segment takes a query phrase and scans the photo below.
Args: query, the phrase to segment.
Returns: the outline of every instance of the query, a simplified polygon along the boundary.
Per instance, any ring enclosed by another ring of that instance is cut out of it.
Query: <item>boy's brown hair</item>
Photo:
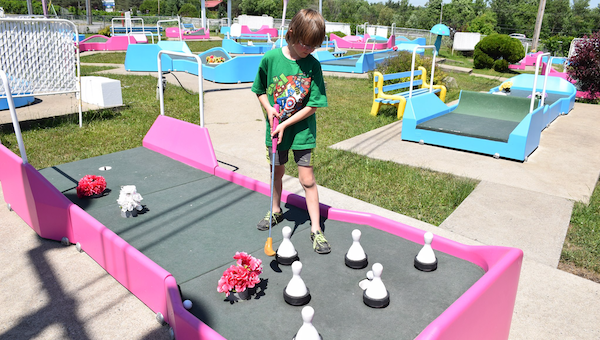
[[[317,11],[310,9],[301,9],[292,19],[285,37],[288,44],[295,44],[299,42],[307,46],[311,46],[313,47],[320,46],[325,38],[325,20]]]

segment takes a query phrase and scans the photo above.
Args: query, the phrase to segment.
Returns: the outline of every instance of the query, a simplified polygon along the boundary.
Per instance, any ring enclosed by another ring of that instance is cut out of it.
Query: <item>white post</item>
[[[546,52],[546,53],[539,54],[536,60],[536,66],[534,79],[534,83],[533,85],[531,98],[530,105],[530,113],[533,112],[535,99],[535,95],[537,84],[537,80],[541,63],[542,57],[545,56],[550,56],[550,53]]]
[[[201,0],[201,10],[202,26],[205,30],[207,29],[206,24],[206,13],[205,4],[205,0]]]
[[[165,50],[158,51],[157,59],[158,69],[158,75],[160,110],[160,115],[165,115],[164,104],[164,97],[162,79],[162,73],[161,56],[165,54],[186,59],[194,59],[198,65],[198,80],[199,104],[200,126],[204,128],[204,116],[203,93],[203,83],[202,66],[202,62],[199,55],[185,53]]]
[[[23,141],[14,103],[12,95],[12,91],[6,74],[3,70],[0,70],[0,77],[3,83],[7,101],[14,129],[18,144],[19,149],[23,163],[26,164],[28,163]]]
[[[430,88],[430,92],[433,85],[433,78],[434,68],[435,58],[437,54],[437,50],[435,46],[433,45],[418,45],[413,48],[411,67],[411,72],[409,88],[409,98],[412,98],[413,86],[413,82],[415,67],[416,53],[417,49],[422,48],[424,49],[431,48],[434,50],[433,56],[432,67],[432,74]]]

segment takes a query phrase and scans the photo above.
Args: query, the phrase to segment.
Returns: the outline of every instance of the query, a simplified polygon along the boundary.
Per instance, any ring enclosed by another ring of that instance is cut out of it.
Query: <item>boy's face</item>
[[[309,46],[302,43],[302,41],[298,41],[298,42],[292,45],[290,49],[291,54],[296,54],[297,57],[301,59],[306,57],[314,51],[317,46]]]

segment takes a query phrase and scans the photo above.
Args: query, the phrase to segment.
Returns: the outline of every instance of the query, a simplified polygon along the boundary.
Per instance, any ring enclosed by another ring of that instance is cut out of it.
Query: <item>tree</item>
[[[382,6],[381,10],[380,10],[377,22],[377,24],[387,26],[391,26],[391,25],[394,21],[394,10],[386,6]]]
[[[541,37],[549,37],[555,35],[566,34],[568,19],[571,14],[571,9],[569,0],[547,0],[544,15],[541,32]]]
[[[591,18],[591,12],[589,9],[589,0],[574,0],[572,7],[572,14],[568,22],[569,31],[569,35],[580,37],[584,35],[592,32],[593,22],[590,22]]]
[[[475,18],[468,23],[467,30],[470,32],[478,32],[484,35],[489,35],[497,32],[495,30],[497,23],[495,16],[495,13],[491,11],[488,11],[481,15]]]
[[[189,3],[185,3],[180,9],[178,12],[178,15],[187,17],[191,17],[195,18],[199,16],[199,13],[197,9],[193,4]]]
[[[442,22],[451,27],[459,31],[464,31],[467,29],[468,23],[476,17],[476,15],[472,0],[453,0],[450,4],[443,6],[443,15]]]
[[[259,16],[264,14],[276,18],[280,18],[282,14],[283,7],[283,3],[281,1],[271,0],[241,0],[239,7],[242,14]]]
[[[147,14],[156,15],[158,12],[158,1],[156,0],[144,0],[144,2],[140,5],[139,9],[143,14]]]
[[[530,36],[533,34],[533,29],[537,15],[537,11],[539,2],[538,0],[491,0],[490,8],[496,15],[497,25],[496,30],[501,33],[505,34],[518,33],[523,33]]]
[[[399,2],[399,6],[393,18],[393,22],[395,22],[397,27],[408,27],[407,23],[410,17],[414,10],[414,6],[410,5],[408,0],[402,0]]]
[[[587,36],[575,46],[575,54],[568,59],[569,63],[567,71],[568,75],[573,79],[577,80],[577,85],[581,91],[589,91],[592,97],[596,97],[600,92],[600,31],[599,31],[589,37]]]

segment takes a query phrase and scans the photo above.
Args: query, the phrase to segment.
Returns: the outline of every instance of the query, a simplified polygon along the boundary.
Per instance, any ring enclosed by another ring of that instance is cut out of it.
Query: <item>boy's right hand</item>
[[[275,116],[278,119],[283,115],[277,110],[273,107],[269,107],[266,111],[268,116],[270,126],[272,127],[273,125],[273,120]]]

